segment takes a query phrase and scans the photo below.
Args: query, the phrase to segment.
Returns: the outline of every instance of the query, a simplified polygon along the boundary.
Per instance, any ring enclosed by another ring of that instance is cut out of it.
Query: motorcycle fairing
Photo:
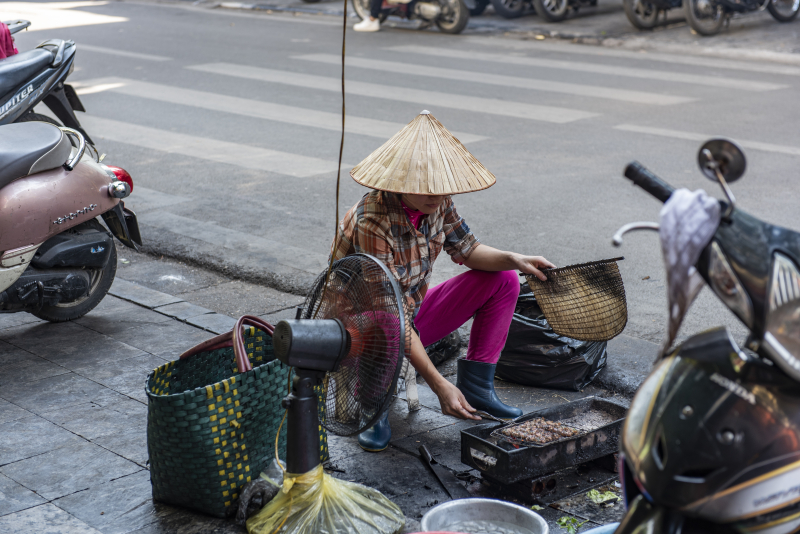
[[[714,524],[701,519],[689,517],[677,511],[654,505],[647,501],[643,495],[639,495],[632,499],[627,512],[614,534],[739,534],[739,531],[726,525]]]
[[[64,125],[80,131],[89,143],[94,143],[82,127],[74,112],[85,110],[73,88],[63,83],[73,68],[76,49],[74,41],[64,41],[62,62],[57,67],[47,67],[52,64],[54,53],[45,48],[39,48],[13,57],[3,61],[9,61],[18,56],[34,53],[36,60],[35,64],[45,70],[32,78],[20,75],[33,75],[37,70],[30,68],[23,69],[21,74],[17,74],[12,68],[8,73],[9,78],[18,82],[0,100],[0,125],[13,123],[32,109],[40,102],[44,102]],[[50,40],[46,45],[58,47],[62,40]],[[5,85],[0,85],[4,89]]]
[[[767,309],[767,297],[772,267],[772,263],[764,258],[773,258],[774,252],[781,252],[790,258],[796,265],[800,265],[800,233],[764,222],[736,208],[729,219],[721,222],[714,238],[724,253],[738,279],[750,298],[753,308],[753,324],[748,326],[756,339],[762,339],[764,334]],[[710,283],[709,274],[710,247],[706,247],[697,265],[699,271],[706,281]]]
[[[8,124],[14,122],[22,115],[34,107],[42,98],[43,93],[53,84],[49,83],[52,73],[49,69],[31,79],[24,81],[23,85],[5,97],[0,105],[0,124]]]
[[[94,218],[115,207],[120,201],[108,195],[109,175],[86,156],[72,171],[67,171],[63,167],[18,179],[0,189],[0,251],[6,251],[33,244],[38,244],[67,229]]]
[[[662,375],[656,391],[634,399],[630,412],[636,411],[638,403],[653,403],[639,429],[626,426],[625,433],[638,436],[642,439],[624,441],[625,458],[632,476],[653,501],[691,516],[724,522],[742,521],[800,501],[800,387],[777,366],[753,353],[745,353],[738,348],[726,328],[718,328],[692,337],[662,363],[667,369],[659,368]]]
[[[0,257],[0,293],[15,283],[27,268],[30,262],[36,253],[41,243],[32,246],[22,247],[20,249],[7,251]],[[5,260],[13,258],[13,262]],[[22,253],[15,253],[18,251]]]

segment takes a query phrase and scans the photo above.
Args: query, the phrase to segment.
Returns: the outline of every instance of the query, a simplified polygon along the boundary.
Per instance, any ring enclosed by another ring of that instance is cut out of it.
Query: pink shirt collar
[[[410,222],[414,228],[418,229],[422,218],[425,214],[423,212],[409,208],[401,199],[400,201],[401,205],[406,213]]]

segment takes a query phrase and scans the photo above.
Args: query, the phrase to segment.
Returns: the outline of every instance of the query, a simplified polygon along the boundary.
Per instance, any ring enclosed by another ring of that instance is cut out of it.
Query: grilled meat
[[[513,440],[542,444],[559,440],[566,437],[572,437],[578,435],[579,431],[575,429],[554,421],[550,421],[540,417],[500,430],[501,434]]]

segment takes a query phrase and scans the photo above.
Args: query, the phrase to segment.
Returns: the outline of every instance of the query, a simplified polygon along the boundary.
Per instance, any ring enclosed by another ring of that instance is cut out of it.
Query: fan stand
[[[295,368],[295,375],[293,379],[291,393],[284,399],[283,404],[287,411],[287,472],[294,474],[301,474],[309,472],[320,464],[319,438],[318,433],[319,421],[317,407],[318,400],[314,387],[321,384],[326,373],[323,371]]]

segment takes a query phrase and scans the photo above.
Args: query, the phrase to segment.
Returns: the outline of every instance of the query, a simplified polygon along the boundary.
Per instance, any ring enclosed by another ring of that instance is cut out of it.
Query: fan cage
[[[334,434],[346,436],[357,434],[374,425],[387,408],[396,388],[404,357],[410,347],[410,327],[403,297],[396,280],[383,263],[370,255],[354,254],[336,261],[328,274],[327,270],[318,276],[301,310],[300,319],[340,319],[349,333],[349,350],[336,371],[327,373],[318,391],[320,403],[319,416],[321,425]]]
[[[549,324],[557,334],[583,341],[606,341],[620,334],[626,326],[628,317],[625,290],[617,262],[624,259],[620,257],[569,266],[545,271],[548,280],[542,281],[533,275],[526,275],[528,283]]]

